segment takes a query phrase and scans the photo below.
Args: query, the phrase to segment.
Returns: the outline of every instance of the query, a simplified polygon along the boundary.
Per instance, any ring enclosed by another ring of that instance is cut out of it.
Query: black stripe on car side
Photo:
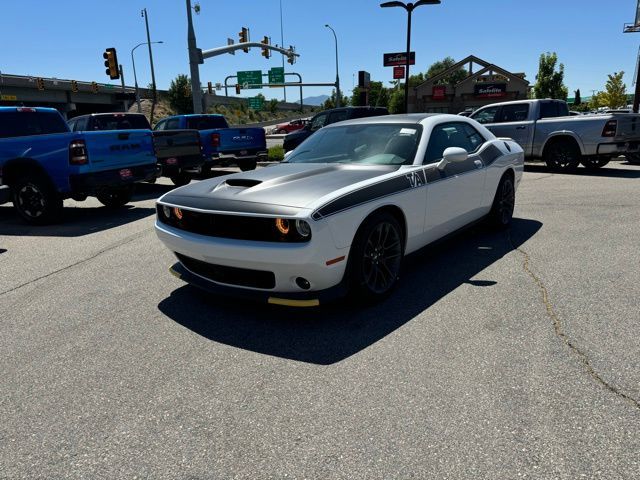
[[[175,194],[167,194],[162,199],[162,203],[172,204],[186,208],[191,208],[201,210],[227,212],[232,215],[233,212],[283,216],[295,216],[300,210],[300,208],[286,206],[261,203],[204,197],[187,196]]]
[[[410,172],[370,186],[365,187],[353,192],[347,194],[325,205],[315,212],[311,217],[317,220],[339,212],[383,197],[426,185],[427,182],[424,169]]]
[[[486,166],[490,165],[501,156],[502,156],[502,152],[495,145],[491,144],[486,148],[479,154],[483,161]]]

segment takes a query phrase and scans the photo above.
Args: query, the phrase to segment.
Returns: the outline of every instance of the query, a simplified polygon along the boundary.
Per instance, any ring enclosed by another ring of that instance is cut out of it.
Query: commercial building
[[[409,112],[418,112],[448,113],[455,114],[468,109],[475,109],[488,104],[503,101],[507,101],[527,98],[529,89],[529,83],[525,78],[525,73],[512,73],[502,68],[474,56],[469,56],[441,73],[430,78],[418,86],[413,88],[409,95]],[[464,69],[468,75],[454,84],[447,82],[451,75]]]

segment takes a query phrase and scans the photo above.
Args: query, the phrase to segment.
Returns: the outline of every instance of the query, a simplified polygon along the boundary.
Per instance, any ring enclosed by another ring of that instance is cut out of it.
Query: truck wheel
[[[579,164],[581,159],[581,154],[575,142],[562,139],[553,142],[545,148],[543,158],[550,169],[556,172],[570,172],[575,171]]]
[[[603,167],[609,163],[610,159],[607,157],[593,157],[583,157],[580,163],[586,168],[592,170],[597,169]]]
[[[241,163],[238,165],[241,171],[245,172],[243,171],[255,170],[257,165],[257,163],[254,159],[254,161],[250,161]]]
[[[371,303],[384,299],[391,293],[397,284],[404,254],[404,242],[402,230],[397,220],[388,213],[380,212],[372,216],[363,223],[359,229],[349,254],[348,275],[352,293],[362,302]]]
[[[182,172],[177,174],[170,177],[171,181],[177,186],[182,186],[186,185],[190,183],[192,178],[190,174],[188,173]]]
[[[634,164],[636,165],[640,165],[640,154],[626,154],[625,157],[628,163]]]
[[[133,193],[134,185],[128,185],[130,186],[104,188],[97,193],[96,197],[104,206],[111,208],[118,208],[124,206],[131,200]]]
[[[28,223],[36,225],[42,225],[58,221],[62,213],[63,203],[62,197],[55,189],[46,178],[38,176],[21,178],[11,186],[14,206],[22,218]]]
[[[510,175],[505,174],[500,181],[495,195],[491,210],[487,218],[490,225],[498,229],[505,229],[509,227],[512,221],[515,202],[515,189],[513,179]]]

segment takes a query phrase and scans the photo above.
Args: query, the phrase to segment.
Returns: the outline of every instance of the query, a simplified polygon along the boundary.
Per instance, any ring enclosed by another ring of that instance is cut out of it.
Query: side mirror
[[[449,147],[444,150],[442,159],[438,165],[438,169],[442,170],[449,164],[463,162],[467,160],[469,155],[465,149],[458,147]]]

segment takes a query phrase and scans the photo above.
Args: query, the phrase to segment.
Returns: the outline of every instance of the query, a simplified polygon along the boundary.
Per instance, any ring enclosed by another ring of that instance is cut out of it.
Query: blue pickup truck
[[[52,223],[61,217],[64,198],[71,198],[81,201],[90,196],[96,196],[100,202],[109,207],[123,206],[131,200],[134,183],[154,178],[158,174],[151,131],[121,130],[72,133],[63,118],[57,110],[50,108],[0,107],[0,195],[0,203],[9,197],[22,218],[29,223],[36,224]]]
[[[199,130],[202,149],[205,162],[204,167],[236,165],[243,171],[255,169],[258,160],[266,160],[268,155],[266,145],[265,132],[263,128],[254,128],[246,127],[230,128],[224,116],[217,114],[193,114],[189,115],[178,115],[165,118],[156,124],[154,131],[185,129]]]

